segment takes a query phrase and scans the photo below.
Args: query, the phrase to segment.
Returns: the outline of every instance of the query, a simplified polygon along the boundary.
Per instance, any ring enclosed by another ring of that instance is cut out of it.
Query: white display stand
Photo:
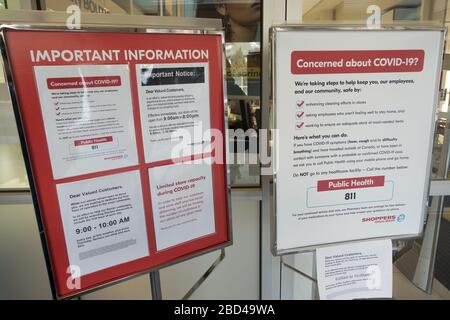
[[[376,239],[405,240],[422,237],[426,216],[431,176],[431,159],[439,96],[439,85],[446,29],[439,27],[419,27],[385,26],[379,29],[350,26],[338,26],[279,25],[270,29],[271,56],[272,106],[269,126],[276,131],[272,152],[275,158],[273,181],[270,185],[271,237],[271,249],[274,256],[281,256],[281,266],[316,283],[315,261],[312,273],[304,272],[286,261],[287,255],[314,251],[320,247]]]
[[[273,147],[275,158],[273,192],[272,252],[277,255],[313,250],[320,246],[370,239],[404,239],[417,238],[422,234],[427,204],[433,139],[438,101],[438,92],[445,31],[441,28],[420,28],[386,27],[377,30],[361,28],[289,26],[271,28],[273,104],[273,128],[278,132]]]

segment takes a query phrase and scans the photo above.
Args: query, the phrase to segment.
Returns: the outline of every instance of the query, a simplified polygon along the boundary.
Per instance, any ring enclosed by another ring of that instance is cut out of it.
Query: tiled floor
[[[393,273],[393,295],[394,299],[399,300],[438,300],[449,299],[450,295],[448,290],[435,281],[433,292],[431,295],[428,294],[419,289],[415,286],[394,266]]]

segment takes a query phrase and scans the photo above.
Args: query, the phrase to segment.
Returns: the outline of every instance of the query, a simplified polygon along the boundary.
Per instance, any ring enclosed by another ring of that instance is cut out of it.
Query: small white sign
[[[153,215],[156,237],[156,243],[158,251],[196,239],[205,236],[215,233],[214,205],[212,188],[212,170],[210,165],[204,164],[188,164],[186,163],[157,167],[149,169]]]
[[[392,298],[392,245],[391,240],[382,240],[378,241],[368,241],[316,249],[317,276],[320,300],[341,300],[375,298]]]
[[[276,31],[274,75],[275,126],[278,130],[274,151],[276,158],[276,250],[280,253],[294,252],[301,248],[314,248],[321,245],[380,238],[409,237],[422,233],[430,171],[430,159],[433,139],[443,35],[441,30],[380,31],[376,30],[280,30]]]
[[[73,66],[36,66],[34,69],[44,123],[49,153],[54,179],[60,179],[85,174],[136,165],[138,161],[129,75],[128,65],[75,65]]]
[[[123,173],[67,183],[57,185],[58,198],[63,222],[64,233],[70,265],[77,265],[80,269],[80,274],[84,275],[123,263],[129,262],[149,255],[147,232],[139,171],[132,171]]]
[[[136,65],[136,73],[138,85],[139,102],[145,158],[147,163],[184,157],[194,154],[202,154],[210,141],[210,136],[204,136],[204,132],[210,129],[209,69],[207,63],[178,63],[161,65],[157,64]],[[176,146],[185,144],[182,142],[186,142],[186,150],[181,154],[172,154]]]

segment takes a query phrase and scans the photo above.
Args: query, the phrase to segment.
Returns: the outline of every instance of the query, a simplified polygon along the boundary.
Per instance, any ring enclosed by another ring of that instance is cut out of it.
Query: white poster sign
[[[79,267],[82,275],[87,274],[144,257],[149,255],[147,234],[140,177],[139,170],[112,175],[56,185],[63,223],[64,233],[70,265],[74,265]]]
[[[316,252],[317,278],[320,300],[342,300],[376,298],[392,298],[392,279],[393,275],[392,266],[392,244],[391,240],[379,240],[354,243],[330,247],[318,248]]]
[[[90,173],[130,166],[138,164],[129,75],[128,65],[77,65],[75,66],[38,66],[34,67],[40,102],[54,178],[58,179]]]
[[[144,145],[145,159],[147,163],[198,154],[202,154],[211,140],[210,136],[205,137],[203,133],[210,129],[210,108],[208,63],[180,63],[163,65],[153,64],[136,66],[143,141]],[[180,149],[180,154],[172,154],[176,146],[187,140],[186,150]]]
[[[275,126],[278,130],[276,186],[276,252],[280,252],[332,243],[371,238],[416,236],[422,232],[429,180],[431,154],[442,51],[443,32],[432,30],[425,31],[409,30],[396,31],[338,30],[283,30],[275,31],[274,43],[275,57]]]
[[[211,166],[207,164],[202,164],[184,163],[158,167],[149,169],[149,174],[151,189],[151,195],[153,211],[153,216],[155,228],[157,251],[161,250],[211,234],[215,232],[214,203],[212,189],[212,173]]]

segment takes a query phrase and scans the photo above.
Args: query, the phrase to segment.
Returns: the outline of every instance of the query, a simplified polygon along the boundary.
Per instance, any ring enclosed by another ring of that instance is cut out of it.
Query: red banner
[[[347,189],[368,188],[373,187],[379,187],[384,186],[385,176],[373,176],[371,177],[362,177],[352,178],[338,179],[326,180],[318,181],[317,186],[317,190],[318,192],[338,190]]]
[[[419,72],[423,70],[424,54],[424,50],[360,50],[358,51],[293,51],[291,54],[291,70],[292,74],[326,74],[349,73],[376,73],[399,72]]]
[[[98,77],[83,77],[55,78],[51,78],[47,79],[47,85],[49,89],[65,89],[84,88],[102,87],[121,86],[121,81],[120,76],[100,76]]]
[[[77,146],[87,145],[104,143],[113,141],[113,137],[111,136],[107,136],[109,137],[94,138],[90,139],[76,140],[74,141],[74,145]]]

